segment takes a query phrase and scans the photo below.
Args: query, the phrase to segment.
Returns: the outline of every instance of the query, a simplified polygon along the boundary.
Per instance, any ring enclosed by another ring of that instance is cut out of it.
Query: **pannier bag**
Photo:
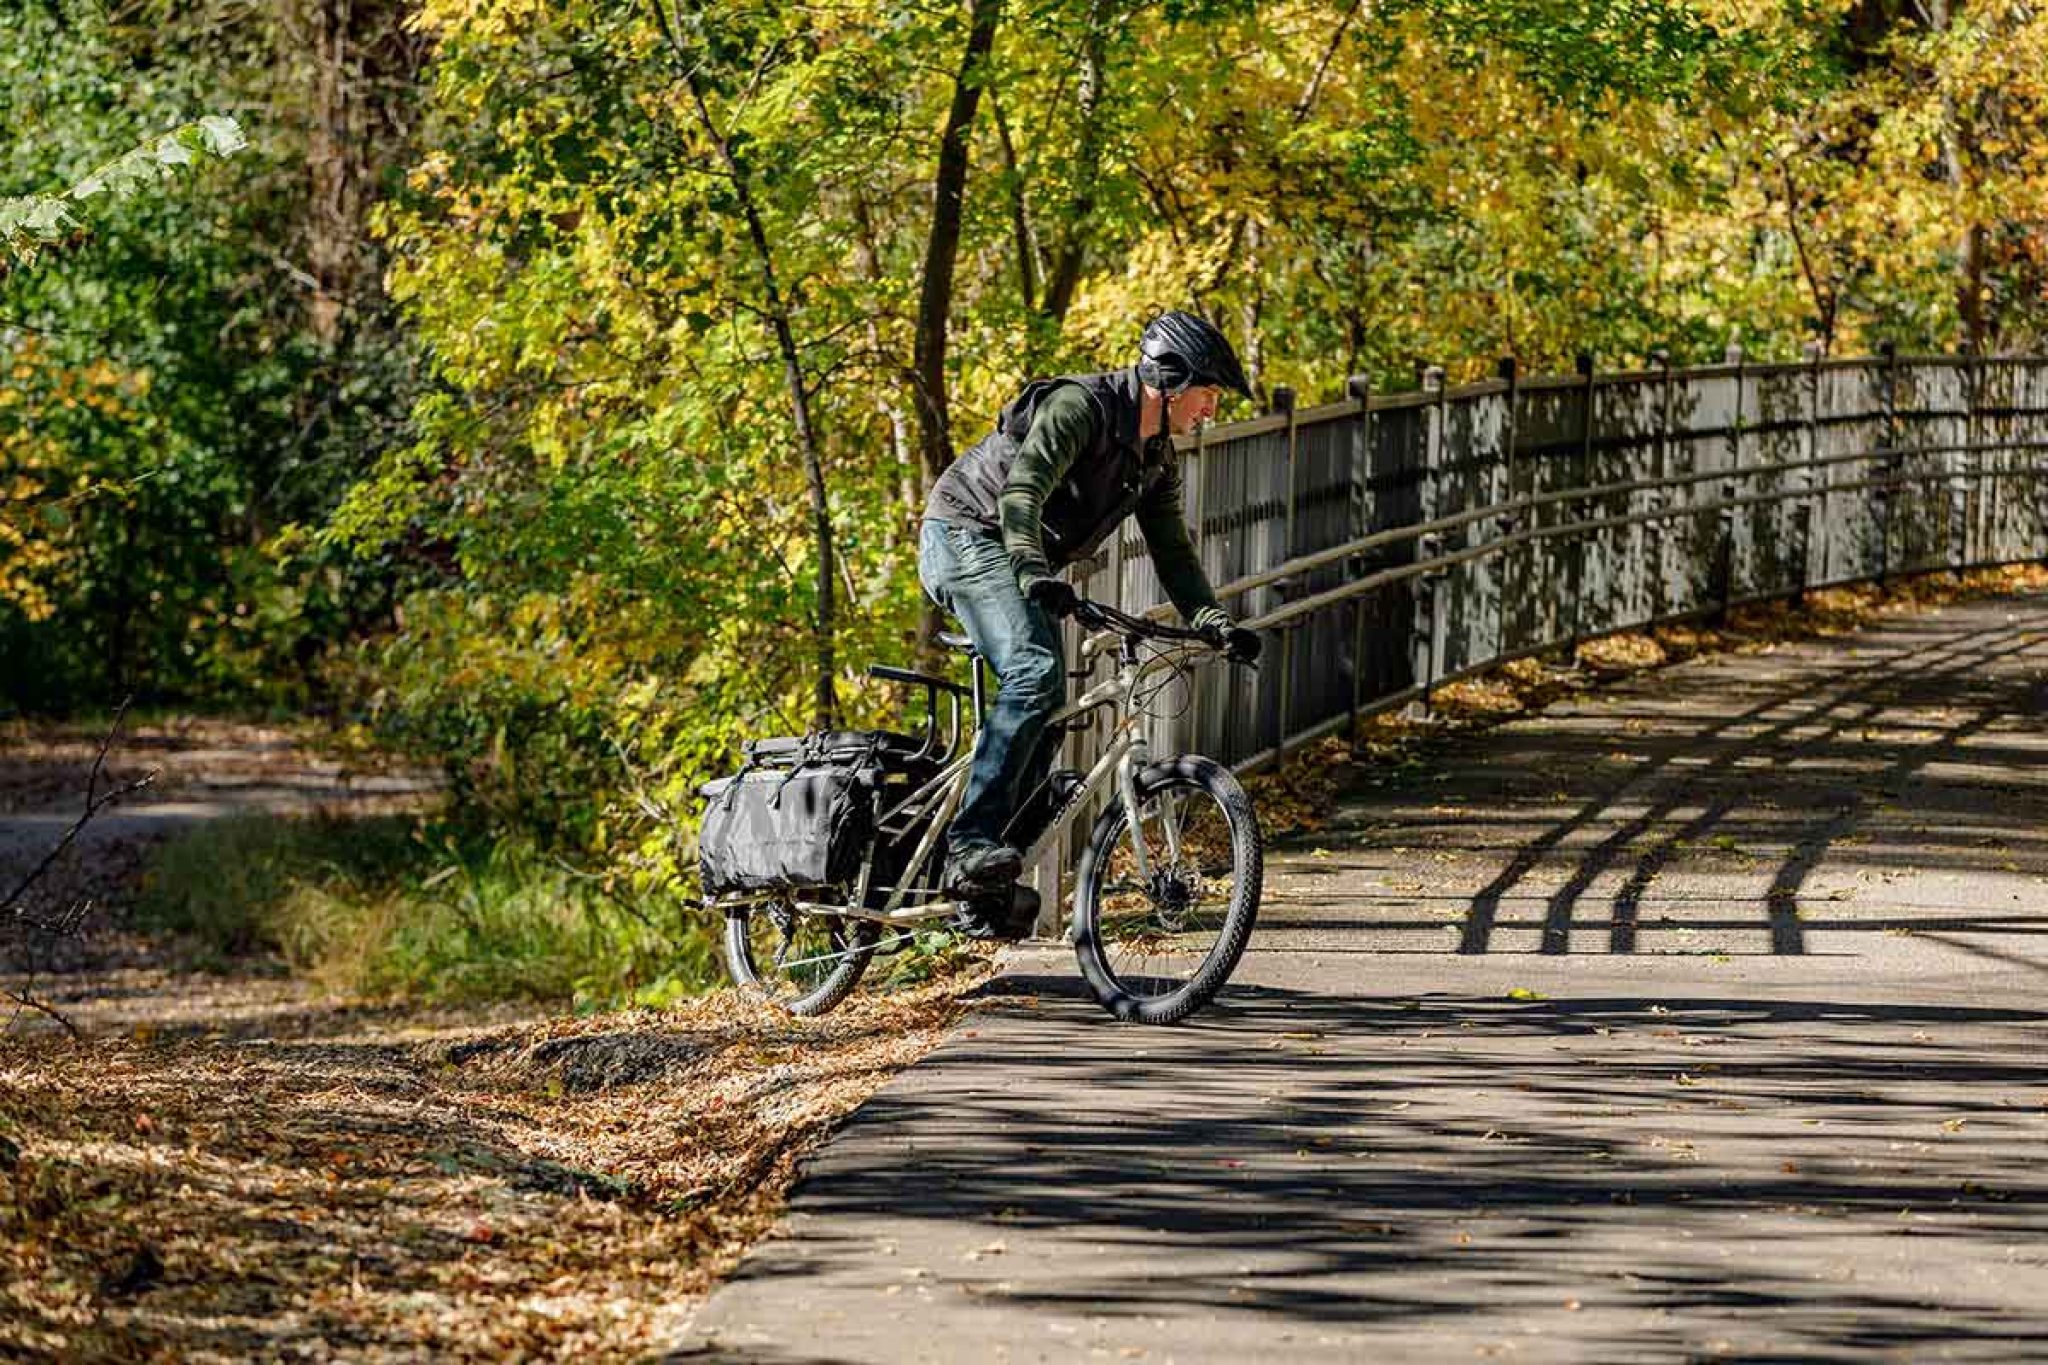
[[[756,741],[746,744],[747,764],[735,775],[706,784],[700,791],[709,799],[699,837],[699,859],[704,895],[812,890],[855,882],[874,836],[874,792],[888,763],[915,748],[916,741],[888,732],[827,732],[795,738]]]

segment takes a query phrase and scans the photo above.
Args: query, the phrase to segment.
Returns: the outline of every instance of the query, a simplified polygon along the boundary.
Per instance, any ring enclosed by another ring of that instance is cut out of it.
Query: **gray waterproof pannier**
[[[889,760],[914,740],[888,732],[825,732],[796,738],[755,741],[745,746],[747,764],[738,774],[706,784],[700,791],[708,799],[698,844],[703,893],[708,897],[731,894],[813,890],[836,885],[850,886],[857,878],[875,833],[875,792]]]

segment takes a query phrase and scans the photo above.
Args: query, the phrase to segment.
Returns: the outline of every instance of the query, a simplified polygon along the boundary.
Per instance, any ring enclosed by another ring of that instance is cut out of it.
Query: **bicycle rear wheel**
[[[875,951],[879,935],[879,925],[838,915],[803,910],[787,897],[779,897],[759,904],[729,909],[726,914],[725,955],[729,974],[738,987],[776,1009],[797,1016],[818,1016],[835,1007],[854,989]]]
[[[1097,820],[1076,876],[1074,942],[1082,975],[1100,1003],[1119,1019],[1154,1024],[1176,1023],[1209,1001],[1227,980],[1239,960],[1255,922],[1262,884],[1262,838],[1251,802],[1233,774],[1212,759],[1188,756],[1153,764],[1135,779],[1139,809],[1135,825],[1123,801],[1114,801]],[[1133,847],[1142,840],[1148,875],[1140,876]]]

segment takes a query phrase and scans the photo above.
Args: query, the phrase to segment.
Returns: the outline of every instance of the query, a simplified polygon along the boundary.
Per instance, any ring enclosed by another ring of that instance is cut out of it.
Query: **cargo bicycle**
[[[887,731],[836,732],[748,743],[746,768],[701,789],[708,802],[700,842],[706,908],[724,916],[723,954],[735,984],[775,1008],[796,1015],[820,1015],[846,999],[876,955],[902,949],[924,931],[953,920],[964,902],[940,889],[945,833],[966,787],[973,743],[961,743],[963,703],[978,731],[987,701],[986,666],[965,636],[941,635],[943,645],[970,655],[972,687],[913,670],[872,664],[870,676],[926,689],[923,736]],[[1055,769],[1023,803],[1005,836],[1034,867],[1091,810],[1098,810],[1074,873],[1071,919],[1067,932],[1089,992],[1118,1019],[1157,1024],[1177,1022],[1207,1003],[1228,980],[1247,944],[1260,902],[1263,848],[1256,811],[1233,772],[1199,754],[1152,758],[1146,732],[1150,704],[1199,665],[1232,657],[1208,634],[1144,619],[1083,598],[1075,616],[1086,631],[1075,676],[1085,683],[1113,652],[1115,670],[1053,714],[1046,743],[1109,714],[1102,752],[1086,772]],[[1004,893],[1018,919],[1036,916],[1037,896],[1021,887]],[[940,743],[940,698],[950,706],[949,735]]]

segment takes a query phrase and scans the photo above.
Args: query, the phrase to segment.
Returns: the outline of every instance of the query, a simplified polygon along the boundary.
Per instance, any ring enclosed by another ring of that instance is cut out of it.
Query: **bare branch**
[[[1,993],[17,1005],[14,1015],[10,1016],[6,1031],[11,1032],[15,1021],[23,1009],[33,1010],[52,1020],[64,1029],[74,1043],[83,1042],[83,1034],[70,1019],[54,1007],[36,998],[25,990],[8,989]]]
[[[16,921],[45,929],[53,929],[48,923],[33,921],[19,907],[27,892],[67,850],[90,821],[104,809],[151,784],[161,771],[154,768],[140,778],[102,793],[98,789],[107,756],[117,738],[132,700],[132,696],[122,702],[97,754],[89,775],[84,810],[58,841],[0,902],[0,915],[11,915]]]

